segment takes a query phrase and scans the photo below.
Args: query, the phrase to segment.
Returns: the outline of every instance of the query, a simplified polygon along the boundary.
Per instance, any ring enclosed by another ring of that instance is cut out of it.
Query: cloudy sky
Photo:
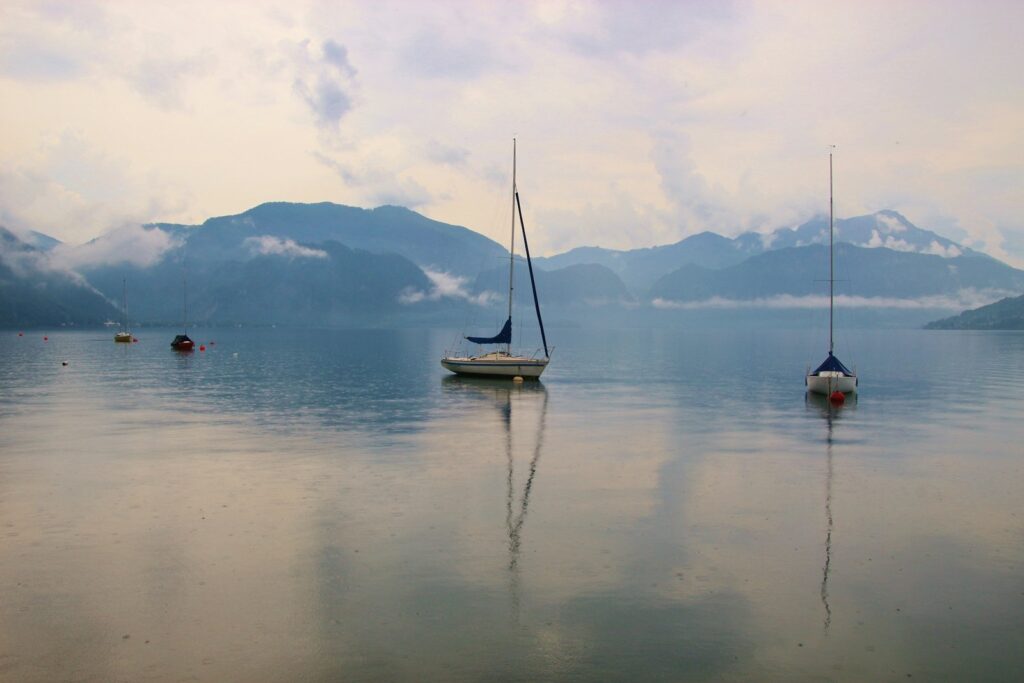
[[[1022,82],[1024,2],[983,2],[572,2],[19,2],[3,0],[0,17],[0,223],[17,230],[33,228],[73,243],[141,221],[199,222],[210,216],[237,213],[267,200],[330,201],[367,207],[399,203],[439,220],[468,226],[504,243],[508,227],[511,138],[519,137],[520,189],[532,242],[541,254],[586,244],[625,248],[667,243],[708,228],[729,235],[790,225],[827,209],[827,153],[836,144],[836,203],[840,217],[893,207],[917,224],[1024,266],[1024,86]]]

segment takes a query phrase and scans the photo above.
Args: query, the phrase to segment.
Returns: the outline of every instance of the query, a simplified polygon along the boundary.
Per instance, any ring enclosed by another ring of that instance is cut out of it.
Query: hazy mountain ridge
[[[242,259],[248,257],[246,240],[267,235],[308,245],[332,241],[372,253],[396,253],[419,265],[473,277],[491,259],[507,255],[507,250],[492,240],[467,228],[438,222],[403,207],[388,206],[366,209],[330,203],[304,204],[273,202],[259,205],[240,214],[210,218],[198,227],[155,223],[154,227],[171,230],[187,239],[189,259],[206,262]]]
[[[0,241],[8,260],[37,266],[45,275],[5,270],[4,310],[18,298],[18,318],[0,317],[0,325],[22,325],[28,309],[43,311],[29,324],[54,324],[75,318],[59,300],[45,304],[25,290],[62,273],[63,298],[86,313],[75,320],[118,319],[109,302],[120,302],[122,279],[127,278],[130,319],[150,323],[181,322],[183,278],[188,275],[189,321],[210,324],[379,325],[462,319],[467,308],[499,309],[507,297],[507,251],[497,243],[466,228],[437,222],[405,208],[386,206],[370,210],[333,204],[265,203],[237,215],[212,218],[197,226],[163,223],[113,231],[79,247],[56,244],[44,252],[11,235]],[[747,233],[731,239],[706,231],[671,245],[626,251],[584,247],[534,262],[541,305],[582,309],[670,307],[704,301],[752,301],[769,297],[820,296],[828,291],[821,281],[827,278],[827,219],[816,218],[792,229],[783,228],[766,235]],[[1024,272],[915,226],[894,211],[838,221],[837,259],[837,293],[868,298],[883,306],[886,300],[931,297],[934,309],[957,310],[960,292],[969,291],[991,297],[1024,291]],[[525,261],[516,257],[516,306],[533,306]]]
[[[536,259],[537,265],[544,269],[556,269],[574,265],[595,264],[604,266],[617,274],[633,293],[643,293],[660,277],[685,264],[695,263],[712,268],[721,268],[736,264],[761,251],[754,250],[745,242],[730,239],[712,232],[703,232],[670,245],[624,251],[592,247],[580,247],[555,256]]]
[[[818,216],[793,228],[780,228],[767,234],[744,233],[732,239],[710,232],[702,232],[673,244],[625,251],[591,247],[581,247],[550,257],[536,260],[541,267],[556,268],[572,264],[593,263],[604,265],[619,275],[634,294],[641,295],[648,291],[658,279],[685,265],[692,264],[711,269],[728,268],[756,255],[780,249],[828,243],[828,216]],[[969,255],[990,258],[928,230],[917,227],[898,212],[885,210],[869,215],[840,219],[835,222],[835,240],[866,248],[884,248],[911,253],[937,255],[949,258],[962,255]]]
[[[601,305],[631,303],[634,299],[620,278],[610,269],[602,265],[592,264],[577,264],[554,270],[534,269],[537,288],[543,305]],[[507,301],[508,273],[507,267],[499,267],[481,273],[475,280],[471,290],[477,296],[490,291],[497,300]],[[514,289],[516,306],[532,307],[534,301],[526,261],[518,258],[514,274]]]
[[[959,329],[964,330],[1024,330],[1024,295],[1014,297],[1009,297],[985,306],[965,311],[958,315],[930,322],[926,325],[926,329],[947,330]]]
[[[884,299],[908,299],[958,294],[964,290],[1007,292],[1024,291],[1024,272],[992,259],[981,259],[968,255],[946,258],[934,255],[892,250],[888,248],[867,248],[841,242],[835,249],[837,293],[849,296]],[[820,296],[828,293],[828,249],[821,244],[768,251],[733,266],[717,270],[689,264],[659,279],[649,291],[649,298],[666,301],[689,302],[718,298],[733,300],[754,300],[783,295],[798,296]]]

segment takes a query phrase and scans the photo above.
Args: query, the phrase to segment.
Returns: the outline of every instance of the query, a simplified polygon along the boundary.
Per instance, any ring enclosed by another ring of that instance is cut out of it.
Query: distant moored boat
[[[187,282],[183,273],[183,333],[176,336],[170,344],[171,348],[177,351],[192,351],[194,348],[194,343],[187,335]]]
[[[126,287],[126,278],[123,278],[123,295],[122,320],[121,329],[114,335],[114,341],[118,343],[132,343],[132,335],[129,329],[128,322],[127,306]]]

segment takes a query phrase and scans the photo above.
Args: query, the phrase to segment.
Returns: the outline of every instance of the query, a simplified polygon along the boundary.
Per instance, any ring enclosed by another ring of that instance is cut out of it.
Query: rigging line
[[[519,196],[516,191],[515,198],[522,233],[524,248],[526,254],[534,303],[538,322],[540,330],[546,358],[550,356],[546,340],[546,336],[543,324],[533,269],[532,265],[521,207]]]

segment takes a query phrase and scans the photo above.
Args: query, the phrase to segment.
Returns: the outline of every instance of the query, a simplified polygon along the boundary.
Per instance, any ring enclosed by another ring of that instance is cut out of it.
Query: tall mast
[[[514,251],[516,227],[516,141],[517,139],[513,138],[513,168],[512,199],[510,253],[509,284],[508,311],[508,319],[511,320],[513,303],[513,282],[514,260]],[[506,352],[511,353],[511,340],[507,345]]]
[[[830,319],[829,354],[832,355],[833,351],[833,317],[834,295],[834,265],[833,242],[834,242],[833,231],[833,153],[830,148],[829,163],[830,206],[829,224],[830,226],[830,270],[829,274],[830,296]]]
[[[128,331],[127,297],[126,299],[126,277],[123,277],[123,317],[124,331]]]

